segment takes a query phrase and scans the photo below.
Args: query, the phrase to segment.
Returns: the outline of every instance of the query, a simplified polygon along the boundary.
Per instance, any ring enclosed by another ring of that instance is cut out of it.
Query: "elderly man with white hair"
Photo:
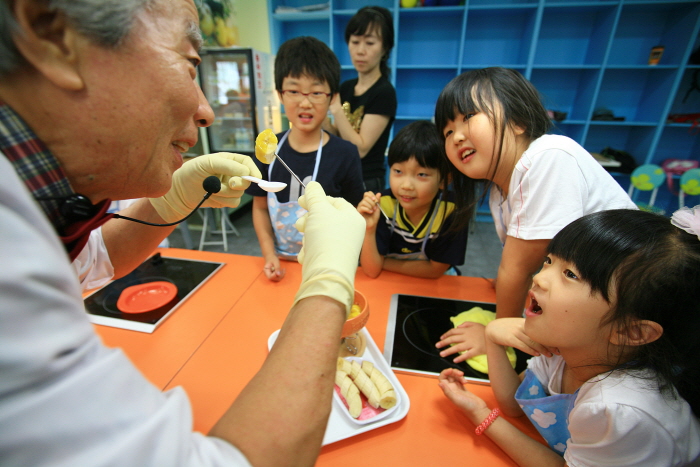
[[[302,200],[309,212],[297,225],[305,233],[302,283],[275,345],[262,368],[207,436],[192,432],[191,410],[185,392],[178,388],[163,394],[150,384],[118,349],[106,349],[92,329],[82,304],[81,283],[124,276],[140,264],[174,227],[151,227],[104,214],[111,200],[143,198],[120,214],[155,224],[174,223],[192,211],[203,198],[202,180],[214,174],[222,186],[203,206],[236,206],[247,184],[240,175],[261,176],[250,157],[224,153],[201,156],[183,164],[182,154],[197,142],[198,127],[211,124],[214,115],[195,79],[201,41],[194,0],[0,0],[0,464],[11,465],[313,465],[318,454],[330,411],[338,337],[353,300],[355,274],[365,223],[348,202],[326,197],[318,184],[310,183]],[[333,248],[338,241],[346,248]]]

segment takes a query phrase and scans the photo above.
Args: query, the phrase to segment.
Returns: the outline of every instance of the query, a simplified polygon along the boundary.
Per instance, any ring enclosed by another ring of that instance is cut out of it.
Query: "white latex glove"
[[[202,185],[204,179],[212,175],[216,176],[221,180],[222,186],[219,192],[211,195],[202,206],[219,208],[224,207],[236,208],[245,189],[251,184],[239,177],[243,175],[251,175],[258,178],[263,177],[252,159],[248,156],[232,153],[216,153],[197,157],[188,161],[173,174],[171,189],[163,197],[150,199],[151,204],[166,223],[174,222],[188,215],[198,204],[206,193]]]
[[[359,256],[365,233],[365,222],[354,206],[343,199],[327,196],[319,183],[310,181],[306,187],[304,195],[299,198],[299,204],[309,211],[295,223],[298,230],[304,233],[303,246],[298,256],[298,260],[302,265],[302,281],[295,298],[295,304],[300,300],[311,296],[322,295],[332,298],[345,305],[348,315],[354,300],[354,280],[358,265]]]

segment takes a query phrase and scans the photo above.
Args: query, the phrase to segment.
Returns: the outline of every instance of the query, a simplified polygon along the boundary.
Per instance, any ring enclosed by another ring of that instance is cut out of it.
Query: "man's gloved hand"
[[[354,282],[359,256],[365,233],[365,222],[354,206],[343,199],[327,196],[319,183],[311,182],[306,185],[305,194],[299,198],[299,204],[309,211],[296,222],[297,229],[304,233],[303,247],[298,256],[298,260],[302,265],[302,281],[295,298],[295,304],[301,299],[317,295],[325,295],[338,301],[346,306],[346,312],[349,313],[354,299]]]
[[[188,215],[202,199],[205,194],[202,184],[205,178],[214,174],[220,179],[222,184],[221,191],[210,196],[201,207],[237,207],[245,190],[251,183],[238,177],[245,175],[251,175],[258,178],[263,177],[252,159],[248,156],[232,153],[217,153],[200,156],[188,161],[180,168],[174,172],[171,189],[163,197],[150,199],[151,204],[166,223],[174,222]]]

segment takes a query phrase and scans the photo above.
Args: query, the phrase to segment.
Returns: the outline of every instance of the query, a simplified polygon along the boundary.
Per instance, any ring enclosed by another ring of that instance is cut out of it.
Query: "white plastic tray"
[[[401,401],[401,393],[395,390],[396,400],[396,405],[388,409],[380,411],[380,412],[372,417],[363,419],[356,419],[351,416],[347,407],[343,402],[336,385],[336,389],[333,394],[338,406],[345,417],[349,419],[353,423],[359,425],[364,425],[377,422],[382,419],[391,416],[392,413],[395,412],[400,405]],[[345,360],[352,362],[357,361],[361,366],[363,361],[368,360],[368,359],[353,357],[345,357]],[[363,394],[363,399],[366,399]]]
[[[360,331],[364,334],[366,341],[366,350],[360,359],[370,361],[389,379],[397,394],[397,404],[389,415],[367,424],[358,424],[345,415],[346,410],[339,398],[333,397],[333,404],[327,427],[322,444],[326,445],[399,421],[406,416],[410,407],[410,401],[408,395],[387,363],[368,331],[364,328]],[[279,329],[268,338],[268,350],[272,347],[278,335]]]

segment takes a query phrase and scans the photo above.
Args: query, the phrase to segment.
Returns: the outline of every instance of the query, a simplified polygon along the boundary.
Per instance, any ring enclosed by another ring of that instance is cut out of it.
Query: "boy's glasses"
[[[293,90],[282,90],[281,93],[284,97],[285,95],[289,101],[294,102],[301,102],[304,98],[308,98],[309,101],[314,104],[322,104],[326,103],[331,95],[331,93],[321,92],[314,92],[304,93],[299,91]]]

